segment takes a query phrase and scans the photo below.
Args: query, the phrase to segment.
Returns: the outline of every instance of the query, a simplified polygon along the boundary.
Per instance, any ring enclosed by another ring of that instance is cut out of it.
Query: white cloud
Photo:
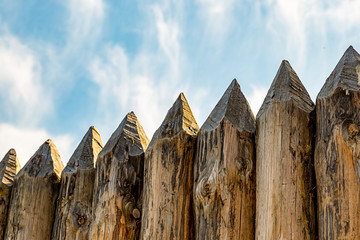
[[[80,48],[88,45],[95,42],[101,33],[102,29],[102,25],[105,14],[105,10],[106,6],[103,0],[68,0],[65,2],[70,15],[68,21],[67,25],[68,31],[68,44],[65,50],[65,54],[72,54],[75,50],[75,52]]]
[[[206,88],[194,88],[196,89],[186,86],[185,85],[185,89],[187,89],[185,93],[188,101],[194,116],[200,128],[206,119],[210,113],[211,112],[204,112],[204,105],[205,105],[211,109],[211,106],[209,106],[209,96],[210,90]]]
[[[179,38],[180,30],[177,22],[170,18],[165,19],[164,12],[158,5],[153,6],[153,10],[155,18],[157,34],[158,42],[162,50],[170,62],[170,66],[175,76],[179,75],[178,74],[180,47]]]
[[[99,99],[99,115],[103,121],[99,126],[105,136],[115,129],[108,129],[109,123],[114,121],[114,119],[121,120],[127,112],[134,111],[139,118],[149,138],[160,125],[167,111],[181,91],[185,92],[189,89],[187,86],[187,80],[182,78],[186,75],[186,63],[184,63],[185,55],[181,50],[181,39],[182,35],[181,22],[181,6],[167,2],[161,5],[155,4],[148,8],[152,10],[149,14],[148,25],[144,30],[144,40],[143,45],[139,52],[134,56],[130,57],[121,46],[117,45],[108,46],[104,48],[104,54],[94,58],[89,68],[90,73],[94,82],[98,84],[100,90]],[[205,95],[202,89],[195,91],[191,89],[190,91],[198,93],[197,101],[193,104],[195,109],[199,109],[200,98]],[[169,13],[177,12],[173,15]]]
[[[66,134],[60,135],[53,135],[43,128],[38,127],[40,123],[43,123],[45,117],[50,115],[54,110],[54,102],[53,89],[49,80],[52,76],[48,76],[44,79],[44,69],[41,61],[41,57],[45,57],[49,53],[40,51],[50,51],[52,47],[32,48],[22,41],[16,36],[10,33],[5,26],[0,26],[0,100],[0,104],[3,114],[0,120],[0,154],[4,155],[10,148],[14,148],[17,152],[22,166],[26,163],[45,140],[52,138],[57,147],[64,162],[67,162],[73,150],[73,140],[71,136]],[[31,49],[41,49],[37,52]]]
[[[18,127],[14,125],[10,124],[0,123],[0,160],[5,155],[10,148],[14,148],[16,150],[21,166],[24,166],[26,163],[37,150],[47,139],[51,138],[56,146],[65,165],[72,153],[75,149],[73,140],[71,136],[67,135],[59,135],[55,136],[48,133],[46,130],[33,128],[31,129]]]
[[[68,6],[70,13],[70,17],[68,21],[69,26],[71,35],[76,38],[80,38],[85,39],[92,33],[99,30],[94,25],[98,26],[98,21],[102,21],[104,14],[105,6],[103,0],[68,0]]]
[[[268,89],[262,87],[256,86],[258,87],[252,86],[251,85],[252,90],[251,94],[247,98],[248,102],[255,117],[262,104],[268,91]]]
[[[283,0],[268,0],[262,1],[260,0],[261,4],[258,4],[258,7],[264,7],[268,12],[262,20],[266,25],[271,37],[276,39],[286,47],[287,51],[296,54],[298,65],[305,66],[309,51],[309,45],[316,45],[315,42],[324,45],[330,39],[337,42],[338,46],[347,45],[352,37],[345,39],[344,36],[354,35],[348,31],[357,32],[360,28],[359,24],[360,20],[360,3],[356,0],[345,0],[341,1],[333,0],[295,0],[291,1]]]
[[[51,111],[52,103],[52,97],[44,87],[41,77],[42,69],[36,55],[29,47],[22,43],[19,39],[12,35],[5,29],[3,29],[0,34],[0,84],[1,86],[0,91],[1,105],[2,109],[10,119],[13,122],[30,125],[38,122],[43,116]]]
[[[207,41],[212,41],[216,44],[222,44],[226,37],[229,32],[231,26],[234,19],[233,16],[236,0],[196,0],[196,2],[199,6],[198,10],[199,14],[205,23],[205,32]]]
[[[97,57],[92,63],[89,69],[94,82],[98,84],[100,89],[99,100],[99,110],[105,122],[102,124],[107,125],[106,122],[114,121],[114,119],[122,120],[126,113],[133,110],[137,116],[147,121],[140,122],[143,126],[148,134],[153,132],[163,117],[163,111],[160,110],[163,105],[161,103],[164,98],[168,100],[169,92],[165,92],[159,89],[159,85],[155,86],[151,74],[146,72],[147,64],[155,64],[148,60],[146,55],[138,56],[141,60],[129,62],[128,58],[124,51],[121,47],[116,45],[105,49],[106,54],[103,58]],[[106,130],[105,126],[99,128]],[[102,106],[108,106],[103,110]]]
[[[151,61],[151,57],[144,54],[137,55],[138,59],[131,61],[120,46],[107,47],[105,56],[95,58],[89,69],[94,82],[98,84],[100,92],[98,96],[99,99],[98,114],[103,121],[99,127],[104,132],[103,137],[108,135],[115,129],[107,129],[114,120],[121,121],[127,112],[134,111],[138,117],[148,136],[150,138],[155,131],[160,125],[167,111],[180,93],[180,91],[189,92],[191,101],[188,99],[195,116],[199,117],[201,105],[208,92],[204,88],[194,89],[190,89],[186,81],[179,83],[172,81],[172,77],[176,78],[171,71],[163,75],[156,72],[147,72],[147,66],[155,66],[157,62]],[[167,66],[162,67],[167,68]]]

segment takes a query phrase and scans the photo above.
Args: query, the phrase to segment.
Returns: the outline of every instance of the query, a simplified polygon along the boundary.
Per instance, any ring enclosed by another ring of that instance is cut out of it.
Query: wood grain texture
[[[360,55],[351,47],[349,47],[325,83],[318,96],[316,110],[317,117],[316,124],[316,138],[315,161],[316,177],[317,181],[318,203],[319,239],[360,239],[360,136],[358,135],[360,123]]]
[[[55,206],[59,188],[60,176],[63,166],[60,156],[54,144],[51,140],[47,140],[31,158],[15,177],[10,204],[5,239],[10,240],[39,239],[44,240],[51,239],[52,228],[54,221]]]
[[[313,126],[311,116],[314,106],[306,90],[296,74],[287,61],[283,61],[257,116],[256,175],[256,239],[310,239],[317,239],[316,231],[315,184],[312,151]]]
[[[112,135],[99,155],[96,165],[96,175],[94,188],[93,205],[93,219],[89,234],[89,239],[96,240],[110,239],[115,240],[125,239],[128,240],[139,239],[140,235],[141,215],[141,200],[143,185],[144,157],[144,153],[148,145],[149,141],[135,114],[131,111],[124,119],[116,130]]]
[[[102,141],[98,130],[94,127],[90,127],[68,162],[61,175],[61,185],[57,202],[56,213],[52,237],[53,240],[84,240],[88,239],[88,233],[92,217],[92,206],[93,192],[95,177],[95,163],[98,155],[102,148]]]
[[[9,204],[11,191],[15,175],[17,174],[21,167],[16,153],[14,149],[10,149],[3,158],[0,163],[0,220],[0,240],[4,239],[5,230],[6,230],[8,208]]]
[[[195,239],[245,239],[250,240],[255,238],[255,119],[245,98],[242,93],[236,80],[233,81],[224,94],[198,133],[197,150],[194,173]]]
[[[193,225],[194,219],[192,206],[193,172],[193,166],[196,143],[196,135],[198,130],[198,126],[193,116],[190,108],[182,92],[167,114],[163,122],[159,128],[155,133],[147,150],[145,160],[143,206],[141,239],[193,239],[194,231]]]

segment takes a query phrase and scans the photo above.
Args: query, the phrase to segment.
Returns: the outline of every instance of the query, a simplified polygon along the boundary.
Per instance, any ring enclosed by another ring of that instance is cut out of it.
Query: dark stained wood
[[[141,200],[143,185],[144,159],[144,153],[148,145],[149,141],[135,114],[131,111],[124,119],[99,154],[96,166],[96,174],[93,197],[93,219],[89,234],[89,239],[96,240],[110,239],[114,240],[127,239],[125,240],[139,239],[140,234],[141,216]]]
[[[95,162],[99,153],[102,148],[102,141],[99,133],[95,127],[90,127],[68,162],[68,163],[61,175],[61,185],[57,202],[55,222],[54,223],[52,239],[55,240],[84,240],[88,239],[88,233],[92,217],[92,206],[93,192],[95,177]]]
[[[0,220],[0,240],[3,240],[6,228],[7,221],[8,205],[9,207],[10,196],[14,178],[20,169],[20,164],[16,153],[14,149],[10,149],[4,157],[0,163]]]
[[[5,239],[17,240],[32,239],[50,240],[53,226],[56,201],[58,194],[60,179],[60,175],[63,168],[63,164],[55,145],[51,140],[47,140],[37,151],[15,177],[11,197]]]
[[[283,61],[270,88],[262,106],[257,115],[256,178],[256,239],[285,239],[289,240],[308,239],[316,239],[317,235],[316,229],[315,184],[312,151],[312,145],[313,131],[311,115],[314,105],[297,75],[287,61]]]
[[[159,128],[155,133],[147,150],[145,160],[143,206],[141,239],[193,239],[194,232],[193,225],[194,219],[192,206],[193,172],[193,166],[196,143],[196,135],[198,131],[198,126],[193,116],[190,108],[183,94],[181,93],[167,114],[163,122]]]
[[[195,239],[245,239],[250,240],[255,238],[255,120],[247,101],[242,93],[235,78],[201,128],[198,134],[197,147],[197,155],[195,163],[194,194],[195,216]]]
[[[317,185],[318,203],[319,239],[360,239],[360,138],[359,134],[360,118],[360,55],[350,46],[346,51],[321,90],[317,98],[316,114],[317,118],[316,123],[316,137],[315,164]]]

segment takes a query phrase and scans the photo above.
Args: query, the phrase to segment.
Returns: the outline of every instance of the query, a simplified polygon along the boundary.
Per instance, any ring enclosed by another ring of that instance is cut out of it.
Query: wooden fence
[[[15,150],[11,149],[0,163],[0,239],[18,240],[75,239],[119,239],[260,239],[278,240],[321,239],[360,239],[360,55],[350,46],[326,81],[314,104],[295,72],[287,61],[283,61],[255,119],[237,81],[233,80],[201,128],[197,124],[185,96],[181,93],[171,108],[150,142],[133,112],[128,113],[104,147],[100,135],[95,126],[89,129],[64,168],[56,147],[50,139],[45,142],[21,170]]]

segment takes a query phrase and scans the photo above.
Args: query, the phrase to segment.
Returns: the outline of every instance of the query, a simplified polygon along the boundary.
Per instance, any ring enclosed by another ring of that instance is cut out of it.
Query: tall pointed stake
[[[167,114],[163,122],[157,131],[156,131],[146,152],[145,163],[144,191],[141,239],[193,239],[192,193],[193,179],[193,166],[197,132],[198,126],[193,116],[190,108],[183,94],[181,93]]]
[[[47,140],[37,151],[15,177],[10,204],[5,239],[19,240],[28,239],[51,239],[51,234],[54,218],[56,200],[58,193],[61,172],[63,169],[63,165],[56,147],[51,140]]]
[[[239,85],[235,78],[199,131],[197,143],[197,151],[195,163],[194,195],[195,215],[195,239],[254,239],[255,233],[255,120],[247,101],[242,93]]]
[[[314,105],[297,75],[287,61],[283,61],[270,88],[262,106],[257,115],[256,176],[256,239],[286,239],[290,240],[307,239],[317,239],[316,226],[315,193],[315,184],[312,153],[312,144],[313,130],[311,114],[314,109]]]
[[[318,201],[319,239],[359,239],[360,235],[360,137],[359,133],[360,119],[360,55],[350,46],[346,51],[322,88],[317,98],[316,113],[316,138],[315,161]]]
[[[96,165],[96,175],[93,196],[93,218],[90,229],[89,235],[89,239],[95,240],[110,239],[123,239],[132,240],[139,239],[140,234],[141,214],[141,198],[143,186],[144,153],[148,145],[149,141],[135,114],[131,111],[124,119],[116,130],[112,135],[99,155]]]
[[[0,240],[4,240],[4,235],[7,222],[7,216],[11,190],[12,188],[14,178],[20,169],[20,164],[18,160],[17,155],[14,149],[10,149],[4,157],[0,163],[0,220]]]
[[[99,153],[102,148],[102,141],[98,130],[94,127],[90,127],[68,162],[68,163],[61,175],[61,185],[56,210],[56,215],[53,230],[52,240],[84,240],[88,239],[88,231],[90,226],[92,215],[92,208],[93,190],[95,178],[95,162]]]

